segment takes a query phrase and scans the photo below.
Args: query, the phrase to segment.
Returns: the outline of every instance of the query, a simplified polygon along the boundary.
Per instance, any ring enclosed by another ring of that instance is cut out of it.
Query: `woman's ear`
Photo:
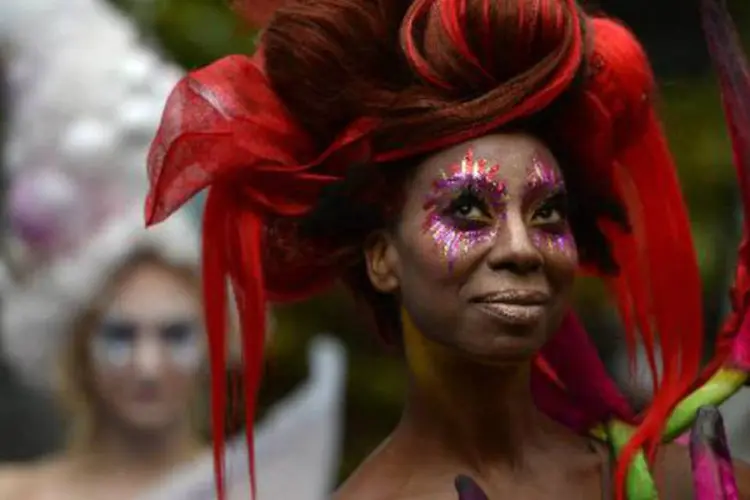
[[[399,259],[397,250],[394,244],[392,236],[385,231],[379,231],[374,233],[365,241],[364,252],[368,276],[371,283],[376,290],[383,293],[395,293],[400,287]]]

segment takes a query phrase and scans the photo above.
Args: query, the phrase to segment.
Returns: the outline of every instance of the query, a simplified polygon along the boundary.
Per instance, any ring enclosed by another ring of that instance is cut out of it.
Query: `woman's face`
[[[395,232],[377,235],[366,251],[371,281],[379,290],[396,294],[417,328],[428,338],[484,362],[499,363],[526,360],[541,347],[562,321],[577,265],[577,250],[567,218],[565,185],[558,166],[550,151],[536,139],[525,135],[490,135],[446,150],[429,158],[419,167],[415,179],[408,185],[403,213]]]
[[[199,371],[205,359],[199,298],[198,293],[173,272],[153,264],[145,264],[138,267],[120,283],[98,326],[91,337],[90,352],[97,398],[103,403],[105,412],[131,428],[154,431],[184,420],[195,392]]]

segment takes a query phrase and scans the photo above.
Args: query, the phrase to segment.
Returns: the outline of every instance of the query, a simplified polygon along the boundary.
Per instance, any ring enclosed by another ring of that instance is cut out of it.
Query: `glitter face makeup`
[[[555,332],[569,308],[569,295],[578,267],[577,253],[569,223],[566,185],[554,155],[542,141],[524,133],[496,133],[477,138],[422,158],[404,191],[403,205],[396,220],[397,226],[389,228],[373,242],[382,246],[366,250],[373,287],[385,293],[397,293],[402,310],[401,337],[411,373],[425,384],[434,384],[432,377],[447,358],[459,353],[482,364],[513,362],[531,358]]]
[[[441,174],[440,178],[434,181],[423,207],[428,213],[423,225],[423,230],[432,237],[436,245],[446,259],[451,270],[460,257],[477,245],[489,242],[495,237],[498,229],[496,222],[498,217],[502,217],[507,197],[507,187],[496,177],[500,169],[498,163],[490,164],[486,159],[475,159],[473,151],[470,148],[460,163],[454,165]]]
[[[556,225],[553,212],[561,208],[552,206],[546,207],[542,206],[542,212],[550,212],[547,221],[542,220],[540,224],[536,225],[531,237],[533,243],[542,253],[557,253],[569,256],[574,252],[575,246],[572,235],[566,226],[564,231],[558,231],[549,230]],[[534,156],[532,163],[527,171],[526,182],[527,191],[532,194],[536,192],[564,194],[565,190],[564,182],[558,170],[538,156]],[[562,220],[557,223],[557,227],[566,221]]]
[[[532,191],[538,189],[557,190],[564,189],[564,182],[558,171],[545,161],[538,156],[534,156],[531,164],[527,171],[526,180],[527,189]]]
[[[546,253],[554,252],[567,255],[572,254],[573,245],[573,241],[570,234],[533,233],[532,237],[532,241],[539,250]]]
[[[456,262],[473,248],[491,242],[502,228],[501,222],[507,219],[507,213],[510,196],[507,183],[501,178],[500,165],[483,158],[477,158],[473,150],[469,149],[461,162],[448,168],[433,182],[423,206],[427,213],[422,229],[430,236],[448,264],[449,269],[453,270]],[[519,196],[533,201],[537,199],[529,224],[529,236],[535,247],[544,254],[554,253],[570,257],[575,251],[575,245],[564,215],[564,204],[565,189],[563,177],[554,166],[539,155],[535,155],[527,169]]]

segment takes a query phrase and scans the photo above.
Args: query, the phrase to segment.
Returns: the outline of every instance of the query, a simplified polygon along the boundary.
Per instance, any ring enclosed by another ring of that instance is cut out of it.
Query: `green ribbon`
[[[629,467],[626,482],[626,492],[628,500],[658,500],[658,494],[656,485],[651,473],[643,450],[639,450],[633,458]],[[617,420],[611,420],[606,427],[606,432],[608,440],[615,450],[617,456],[619,457],[623,448],[630,439],[636,429],[633,426]]]
[[[663,442],[670,442],[689,430],[695,420],[699,408],[703,406],[713,406],[718,407],[741,388],[748,379],[748,374],[741,370],[723,367],[716,372],[709,380],[679,403],[674,409],[667,422],[662,438]]]

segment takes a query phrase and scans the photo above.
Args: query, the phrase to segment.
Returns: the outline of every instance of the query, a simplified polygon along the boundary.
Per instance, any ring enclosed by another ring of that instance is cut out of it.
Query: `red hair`
[[[294,300],[311,295],[356,265],[363,231],[350,238],[311,237],[300,231],[300,220],[310,216],[328,195],[358,171],[380,171],[382,184],[366,183],[348,197],[348,201],[382,205],[396,189],[382,180],[396,171],[407,169],[421,156],[500,129],[528,128],[546,142],[562,162],[564,173],[587,217],[574,229],[585,267],[609,281],[632,346],[640,333],[654,367],[655,344],[659,343],[664,370],[653,400],[620,458],[617,473],[618,498],[622,498],[627,467],[634,453],[644,444],[652,457],[667,415],[696,379],[702,348],[701,288],[688,220],[672,160],[653,109],[654,80],[645,55],[632,33],[613,20],[586,16],[574,0],[522,0],[511,2],[484,0],[296,0],[278,9],[267,25],[255,60],[234,55],[187,76],[172,95],[148,161],[152,186],[146,213],[151,224],[165,217],[201,189],[211,185],[204,221],[206,305],[214,374],[213,407],[220,496],[223,416],[225,404],[225,275],[232,280],[242,320],[249,437],[260,374],[266,300]],[[608,376],[580,325],[570,315],[537,362],[532,386],[540,408],[579,431],[614,416],[636,420]]]

